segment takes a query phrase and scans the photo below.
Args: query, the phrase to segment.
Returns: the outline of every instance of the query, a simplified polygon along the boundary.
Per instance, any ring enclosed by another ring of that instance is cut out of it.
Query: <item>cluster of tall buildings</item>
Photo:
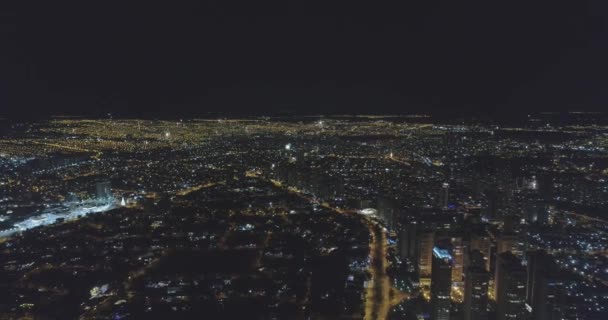
[[[368,211],[395,236],[402,270],[417,275],[414,283],[431,306],[430,319],[450,319],[450,315],[470,319],[561,319],[566,311],[558,303],[566,290],[559,272],[540,272],[536,270],[553,270],[552,260],[545,255],[541,258],[536,258],[535,248],[544,247],[532,242],[529,230],[551,227],[556,211],[549,208],[552,182],[545,175],[518,175],[513,173],[514,168],[503,158],[478,156],[473,163],[473,173],[467,171],[467,180],[457,175],[466,173],[450,165],[439,164],[437,170],[445,170],[446,179],[430,174],[425,183],[434,185],[419,192],[426,201],[416,202],[411,192],[406,196],[382,187],[394,170],[387,165],[384,171],[377,170],[377,163],[365,160],[355,162],[356,156],[342,158],[339,166],[323,157],[313,161],[290,145],[266,175],[339,207],[364,210],[374,208]],[[424,180],[421,173],[414,179]]]
[[[450,319],[450,314],[454,301],[460,305],[465,320],[504,319],[527,319],[550,320],[563,318],[565,291],[563,275],[553,260],[543,251],[528,251],[522,256],[515,251],[517,238],[514,234],[507,232],[493,239],[489,236],[473,233],[466,237],[450,236],[445,233],[429,231],[427,223],[419,223],[403,226],[399,236],[399,256],[415,261],[411,269],[418,272],[420,289],[431,304],[430,320]]]
[[[449,206],[449,185],[444,182],[439,190],[438,203],[435,208],[416,209],[400,218],[397,228],[398,252],[405,268],[417,275],[418,285],[425,299],[430,302],[430,319],[452,319],[455,315],[466,320],[503,319],[522,319],[545,320],[562,319],[567,315],[565,304],[566,289],[564,283],[567,276],[558,268],[554,260],[544,251],[528,246],[520,230],[514,227],[520,222],[511,215],[498,214],[501,218],[500,224],[495,220],[490,224],[483,222],[479,217],[485,213],[473,207],[465,213]],[[547,210],[540,200],[529,197],[521,218],[531,223],[547,223]]]

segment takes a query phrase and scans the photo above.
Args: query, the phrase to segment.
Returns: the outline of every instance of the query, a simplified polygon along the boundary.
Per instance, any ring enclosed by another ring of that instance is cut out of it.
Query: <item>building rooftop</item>
[[[439,248],[440,247],[434,247],[433,250],[433,255],[441,259],[447,259],[451,261],[452,260],[452,256],[450,254],[448,250]]]

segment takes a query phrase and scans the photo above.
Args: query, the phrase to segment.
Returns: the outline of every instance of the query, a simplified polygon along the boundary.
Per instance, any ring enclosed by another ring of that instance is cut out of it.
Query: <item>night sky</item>
[[[110,112],[119,116],[194,116],[214,112],[234,114],[387,113],[499,113],[578,110],[603,110],[608,103],[608,0],[547,1],[398,1],[391,5],[374,1],[341,3],[298,1],[166,1],[162,4],[102,1],[12,1],[0,4],[0,115],[30,117],[54,114],[101,115]]]

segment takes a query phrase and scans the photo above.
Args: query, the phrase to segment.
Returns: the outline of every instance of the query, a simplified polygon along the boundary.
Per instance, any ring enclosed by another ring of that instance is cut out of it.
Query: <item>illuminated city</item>
[[[0,179],[1,244],[4,274],[1,312],[9,318],[37,317],[110,319],[208,315],[214,318],[233,318],[245,313],[255,318],[464,319],[500,319],[548,316],[542,319],[600,319],[608,314],[605,306],[608,299],[607,226],[602,213],[608,205],[607,159],[608,154],[607,123],[584,124],[590,119],[606,119],[594,114],[571,114],[574,124],[554,124],[550,113],[531,116],[519,126],[437,122],[430,116],[351,117],[347,116],[157,120],[96,119],[59,119],[29,122],[5,122],[7,128],[0,142]]]
[[[608,0],[545,1],[344,1],[46,1],[0,1],[0,320],[200,320],[608,320]]]

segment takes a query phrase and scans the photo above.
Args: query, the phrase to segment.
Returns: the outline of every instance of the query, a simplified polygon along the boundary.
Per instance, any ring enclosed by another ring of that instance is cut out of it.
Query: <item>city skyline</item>
[[[3,1],[0,8],[0,319],[93,319],[106,320],[157,319],[280,320],[608,320],[608,0],[466,1],[333,2],[180,0],[175,2]]]
[[[33,121],[5,120],[0,140],[0,258],[5,261],[0,293],[0,316],[7,318],[39,317],[108,319],[117,318],[301,318],[409,319],[424,318],[460,320],[524,317],[536,320],[580,318],[601,320],[608,312],[605,308],[608,275],[605,209],[608,205],[606,121],[594,113],[536,114],[516,123],[481,122],[476,119],[453,121],[418,115],[388,116],[263,117],[165,120],[106,118],[91,119],[63,118]]]

